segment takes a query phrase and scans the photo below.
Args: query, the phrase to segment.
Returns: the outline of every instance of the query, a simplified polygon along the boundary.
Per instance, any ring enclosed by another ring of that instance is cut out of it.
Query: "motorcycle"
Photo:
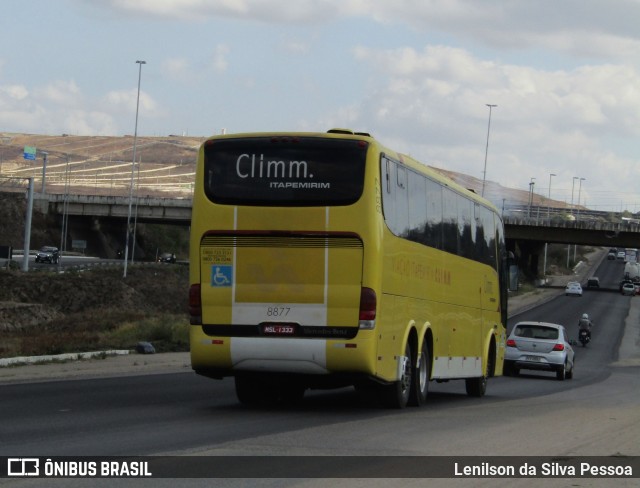
[[[579,332],[579,340],[582,344],[583,347],[587,347],[585,346],[590,342],[590,338],[587,330],[582,328]]]

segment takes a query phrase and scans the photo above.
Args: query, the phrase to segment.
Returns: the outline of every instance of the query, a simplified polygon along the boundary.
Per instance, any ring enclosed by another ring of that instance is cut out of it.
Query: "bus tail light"
[[[359,329],[368,329],[370,330],[375,328],[375,323],[377,303],[376,293],[372,288],[362,287],[361,291],[359,315]]]
[[[201,290],[201,284],[194,284],[190,286],[189,293],[189,304],[190,324],[194,325],[198,325],[202,323],[202,313]]]

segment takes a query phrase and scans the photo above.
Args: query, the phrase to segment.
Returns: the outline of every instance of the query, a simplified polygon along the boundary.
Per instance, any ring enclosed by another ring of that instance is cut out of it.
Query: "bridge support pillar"
[[[518,241],[516,244],[516,256],[518,256],[518,265],[522,273],[528,278],[532,280],[538,279],[540,276],[540,258],[544,251],[544,243],[533,241]]]

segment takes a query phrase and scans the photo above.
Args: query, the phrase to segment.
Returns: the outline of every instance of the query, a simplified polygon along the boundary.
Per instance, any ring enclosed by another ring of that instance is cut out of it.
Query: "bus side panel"
[[[402,343],[405,327],[398,321],[403,315],[402,310],[402,305],[398,297],[384,292],[380,298],[378,312],[376,321],[377,343],[377,376],[388,381],[393,381],[397,380],[397,357],[404,354],[404,344]]]
[[[495,343],[495,357],[490,359],[494,361],[494,376],[498,376],[502,375],[505,350],[506,332],[506,324],[502,324],[502,319],[500,307],[500,286],[498,272],[490,267],[485,274],[483,293],[483,340],[485,355],[490,354],[490,345],[492,336]],[[490,358],[486,357],[484,362],[488,364]],[[483,372],[488,375],[489,371]]]
[[[486,368],[488,351],[487,340],[490,329],[500,324],[498,284],[494,271],[488,266],[415,243],[388,238],[386,253],[389,265],[385,267],[383,276],[384,292],[379,314],[380,341],[379,350],[379,371],[386,380],[395,370],[394,358],[404,354],[404,344],[401,339],[406,336],[406,329],[410,323],[420,324],[429,323],[434,336],[433,349],[433,378],[460,378],[481,376]]]

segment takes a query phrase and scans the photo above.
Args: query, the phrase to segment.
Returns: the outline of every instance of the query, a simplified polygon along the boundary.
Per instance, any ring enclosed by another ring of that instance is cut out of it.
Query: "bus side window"
[[[399,164],[396,164],[397,177],[396,198],[396,212],[395,221],[396,235],[407,238],[409,234],[410,227],[409,222],[409,203],[407,183],[407,169]]]
[[[442,186],[433,180],[427,179],[426,184],[427,212],[427,222],[425,228],[425,244],[437,249],[442,249],[442,220],[443,216],[442,207]]]
[[[408,198],[409,204],[408,208],[409,214],[409,239],[423,244],[427,244],[425,230],[427,223],[426,179],[425,177],[412,171],[408,171]]]
[[[383,192],[383,213],[388,227],[395,235],[406,238],[409,234],[409,207],[407,181],[407,170],[394,161],[387,158],[382,158],[382,166],[386,183],[386,191]]]
[[[457,194],[448,188],[443,188],[443,209],[442,213],[443,237],[443,250],[453,254],[458,254],[458,225]]]

